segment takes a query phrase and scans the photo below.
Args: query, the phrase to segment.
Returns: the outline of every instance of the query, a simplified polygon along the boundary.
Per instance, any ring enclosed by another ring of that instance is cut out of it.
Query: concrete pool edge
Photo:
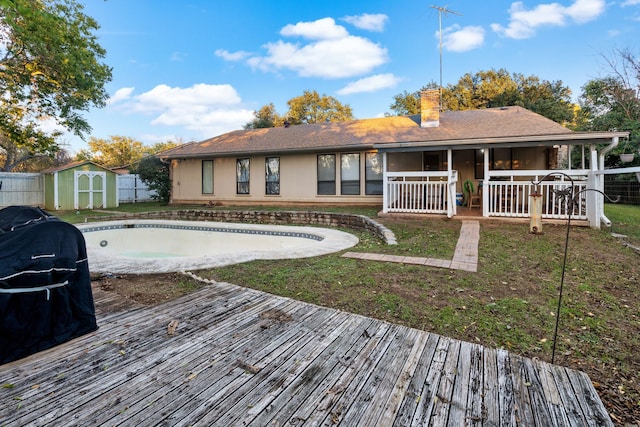
[[[328,212],[309,210],[281,210],[271,211],[261,210],[213,209],[176,209],[174,210],[167,210],[127,213],[109,212],[113,215],[106,218],[85,217],[85,221],[111,221],[137,219],[150,219],[223,222],[249,224],[261,224],[306,226],[310,225],[327,227],[328,228],[341,227],[368,232],[390,245],[396,245],[397,241],[394,233],[382,224],[364,215],[346,213]]]
[[[289,259],[313,257],[337,252],[355,246],[358,242],[358,238],[351,234],[329,228],[264,224],[234,223],[207,221],[161,220],[139,219],[121,220],[75,224],[83,233],[102,229],[107,230],[111,228],[134,228],[143,224],[156,224],[169,231],[180,231],[186,228],[198,230],[203,227],[213,229],[242,229],[263,232],[267,230],[276,230],[280,233],[303,234],[320,237],[316,239],[309,238],[309,244],[300,248],[288,249],[250,250],[239,253],[210,255],[204,254],[198,257],[154,258],[133,258],[101,252],[97,247],[87,244],[90,272],[97,273],[143,274],[186,271],[212,268],[259,259]]]

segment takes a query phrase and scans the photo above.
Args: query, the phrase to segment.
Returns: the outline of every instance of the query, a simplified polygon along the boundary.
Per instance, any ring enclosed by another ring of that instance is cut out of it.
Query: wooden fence
[[[14,173],[0,172],[0,207],[5,207],[13,205],[40,206],[44,206],[44,176],[39,173]]]
[[[0,208],[14,205],[31,206],[45,206],[44,191],[44,175],[37,173],[16,173],[0,172]],[[154,192],[149,190],[147,186],[141,180],[138,175],[129,174],[127,175],[118,175],[117,179],[119,203],[135,203],[151,201]]]

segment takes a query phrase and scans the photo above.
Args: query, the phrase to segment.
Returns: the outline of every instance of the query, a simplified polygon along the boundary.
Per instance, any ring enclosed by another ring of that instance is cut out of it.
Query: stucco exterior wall
[[[317,195],[317,154],[291,154],[276,156],[250,156],[250,169],[249,194],[236,194],[236,160],[247,156],[201,159],[173,160],[171,166],[172,189],[171,204],[212,203],[228,205],[241,205],[261,204],[266,205],[321,204],[334,205],[338,204],[375,205],[382,204],[382,195],[365,195],[365,154],[361,151],[360,168],[360,195],[340,196],[340,153],[321,153],[325,154],[336,154],[336,195]],[[265,162],[267,157],[280,157],[280,195],[266,194],[266,179]],[[213,194],[202,194],[202,160],[213,160]]]
[[[382,203],[382,195],[365,195],[365,152],[360,152],[360,195],[340,195],[340,153],[320,153],[336,155],[336,195],[317,195],[317,154],[289,154],[277,156],[250,156],[250,169],[249,194],[236,194],[236,160],[245,156],[173,160],[171,165],[172,187],[171,204],[214,204],[243,206],[260,204],[265,205],[342,205],[346,204],[359,205],[377,205]],[[546,147],[516,148],[510,152],[508,161],[496,160],[494,167],[501,168],[531,170],[535,169],[544,170],[548,168],[548,156]],[[473,149],[456,150],[452,153],[453,167],[460,174],[456,191],[461,192],[464,181],[468,179],[477,182],[481,181],[476,172],[476,168],[482,169],[482,164],[476,165],[477,158]],[[426,161],[424,152],[405,152],[403,153],[388,153],[387,164],[389,171],[399,172],[406,171],[422,171]],[[280,195],[266,194],[266,182],[265,161],[267,157],[280,157]],[[213,194],[203,194],[202,189],[202,160],[213,160]],[[440,160],[440,170],[447,170],[446,151],[429,153],[432,162],[435,154]]]

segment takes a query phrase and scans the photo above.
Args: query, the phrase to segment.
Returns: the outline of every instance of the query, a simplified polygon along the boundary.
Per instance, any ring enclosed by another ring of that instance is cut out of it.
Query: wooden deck
[[[215,284],[187,297],[153,308],[127,306],[120,313],[100,314],[98,331],[25,359],[0,366],[0,426],[50,425],[167,426],[314,426],[318,425],[365,426],[613,426],[587,374],[469,343],[336,310],[328,309],[226,284]],[[180,321],[173,335],[168,333],[168,325],[174,320]],[[100,294],[96,298],[97,311],[104,302]]]

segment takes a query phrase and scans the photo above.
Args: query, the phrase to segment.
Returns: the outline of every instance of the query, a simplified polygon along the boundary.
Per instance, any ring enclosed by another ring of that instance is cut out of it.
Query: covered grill
[[[54,346],[97,329],[85,242],[82,233],[74,226],[58,219],[39,208],[15,206],[0,210],[0,363],[6,363]]]

